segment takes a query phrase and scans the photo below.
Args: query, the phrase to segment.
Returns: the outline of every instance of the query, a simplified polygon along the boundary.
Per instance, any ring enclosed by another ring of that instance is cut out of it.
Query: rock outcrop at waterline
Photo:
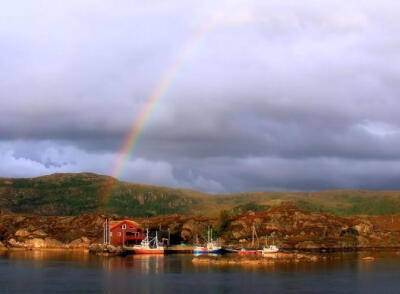
[[[0,216],[0,241],[5,246],[9,248],[24,248],[28,249],[45,248],[86,248],[92,243],[99,241],[102,235],[103,217],[96,215],[83,215],[71,217],[53,217],[33,216],[11,215]]]
[[[227,229],[227,233],[222,236],[226,242],[241,243],[246,246],[248,244],[253,224],[258,234],[261,246],[267,241],[271,242],[273,240],[279,247],[290,249],[306,249],[310,250],[325,249],[330,249],[343,250],[354,248],[377,247],[400,247],[400,215],[369,217],[365,216],[343,217],[339,217],[324,213],[312,212],[300,210],[294,206],[283,206],[273,208],[267,211],[254,213],[248,213],[232,218]]]
[[[327,256],[315,254],[291,253],[276,253],[267,257],[259,255],[255,256],[240,256],[236,255],[227,257],[219,256],[199,256],[192,259],[192,262],[196,264],[205,264],[228,265],[247,265],[254,266],[267,265],[295,263],[314,262],[327,259]]]
[[[197,239],[204,240],[208,226],[213,226],[215,231],[218,235],[218,241],[224,245],[236,248],[250,246],[253,225],[257,233],[256,245],[262,246],[268,241],[272,241],[282,248],[288,249],[311,250],[344,250],[358,248],[378,247],[387,248],[400,247],[400,215],[370,217],[366,216],[340,217],[324,213],[304,211],[294,206],[281,206],[260,212],[251,212],[222,219],[198,216],[188,216],[174,215],[134,219],[144,227],[154,230],[161,230],[161,237],[171,236],[171,244],[187,243],[192,245]],[[29,216],[23,215],[0,215],[0,248],[88,248],[92,244],[102,243],[103,225],[104,215],[86,214],[81,216],[61,217]]]

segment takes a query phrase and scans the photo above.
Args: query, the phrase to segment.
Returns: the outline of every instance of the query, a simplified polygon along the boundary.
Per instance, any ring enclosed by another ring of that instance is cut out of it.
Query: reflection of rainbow
[[[137,145],[141,134],[150,115],[160,100],[165,94],[181,67],[182,66],[205,37],[217,23],[217,18],[213,18],[212,20],[202,27],[199,31],[185,46],[173,65],[168,70],[157,85],[149,97],[147,102],[144,106],[139,115],[134,121],[132,126],[128,134],[125,138],[114,167],[112,174],[113,177],[118,179],[122,173],[126,164],[128,161],[131,154]],[[111,182],[109,186],[106,190],[106,199],[110,196],[114,185]]]

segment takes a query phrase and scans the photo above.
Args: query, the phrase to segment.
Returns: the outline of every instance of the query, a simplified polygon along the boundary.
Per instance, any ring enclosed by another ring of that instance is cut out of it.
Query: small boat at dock
[[[261,251],[260,250],[252,249],[247,249],[243,248],[237,252],[239,256],[240,255],[246,256],[249,255],[256,255],[261,254]]]
[[[264,247],[261,251],[262,255],[268,255],[272,254],[277,253],[280,251],[279,247],[278,247],[275,245],[271,245]]]
[[[222,253],[222,247],[217,245],[215,242],[207,242],[206,246],[196,246],[193,251],[194,254],[217,254]]]
[[[265,247],[264,246],[261,252],[263,256],[274,255],[274,254],[279,252],[280,250],[280,248],[274,244],[274,242],[272,239],[272,244],[269,244],[268,246],[268,237],[266,237],[267,241],[267,243]]]
[[[259,246],[259,242],[256,230],[254,224],[252,227],[252,237],[251,248],[253,249],[249,249],[243,248],[237,252],[239,256],[240,255],[245,256],[250,255],[254,255],[261,254],[261,251],[256,249],[254,249],[255,245],[255,238],[257,239],[257,243]]]
[[[217,244],[212,238],[212,230],[208,229],[208,235],[207,242],[205,246],[195,246],[193,252],[195,254],[217,254],[222,253],[222,247],[217,245]]]
[[[165,253],[165,249],[163,245],[158,241],[158,236],[156,231],[156,235],[153,239],[149,240],[149,234],[148,229],[146,233],[146,238],[142,241],[140,245],[137,245],[133,246],[133,250],[135,254],[163,254]]]

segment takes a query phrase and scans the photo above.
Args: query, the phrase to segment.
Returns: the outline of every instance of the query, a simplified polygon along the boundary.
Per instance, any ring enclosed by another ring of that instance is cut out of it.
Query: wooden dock
[[[192,254],[194,250],[194,246],[189,246],[177,245],[173,245],[175,246],[171,246],[167,247],[166,252],[168,254],[172,254],[187,253]]]

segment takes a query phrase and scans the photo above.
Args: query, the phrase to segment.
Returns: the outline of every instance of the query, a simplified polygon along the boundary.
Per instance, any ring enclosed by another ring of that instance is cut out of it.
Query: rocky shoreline
[[[0,248],[5,249],[24,249],[28,250],[41,249],[88,249],[90,245],[99,241],[99,233],[101,237],[102,223],[102,217],[93,215],[86,215],[66,217],[49,217],[37,216],[15,215],[0,215]]]
[[[329,259],[328,255],[322,255],[306,253],[276,253],[268,256],[269,257],[261,256],[240,256],[232,254],[228,256],[199,256],[192,259],[192,262],[196,264],[203,264],[226,265],[268,265],[280,263],[280,264],[285,263],[313,262],[317,262],[319,261]]]
[[[289,252],[284,252],[280,253],[277,253],[266,256],[259,255],[253,256],[241,256],[233,254],[229,254],[224,256],[213,256],[207,255],[194,257],[192,260],[193,263],[199,265],[208,265],[231,266],[265,266],[287,264],[310,263],[324,262],[343,259],[342,255],[338,253],[331,253],[325,254],[311,253]],[[366,262],[370,262],[376,259],[373,252],[365,252],[359,256],[359,259]],[[396,251],[397,255],[400,255],[400,251]]]

